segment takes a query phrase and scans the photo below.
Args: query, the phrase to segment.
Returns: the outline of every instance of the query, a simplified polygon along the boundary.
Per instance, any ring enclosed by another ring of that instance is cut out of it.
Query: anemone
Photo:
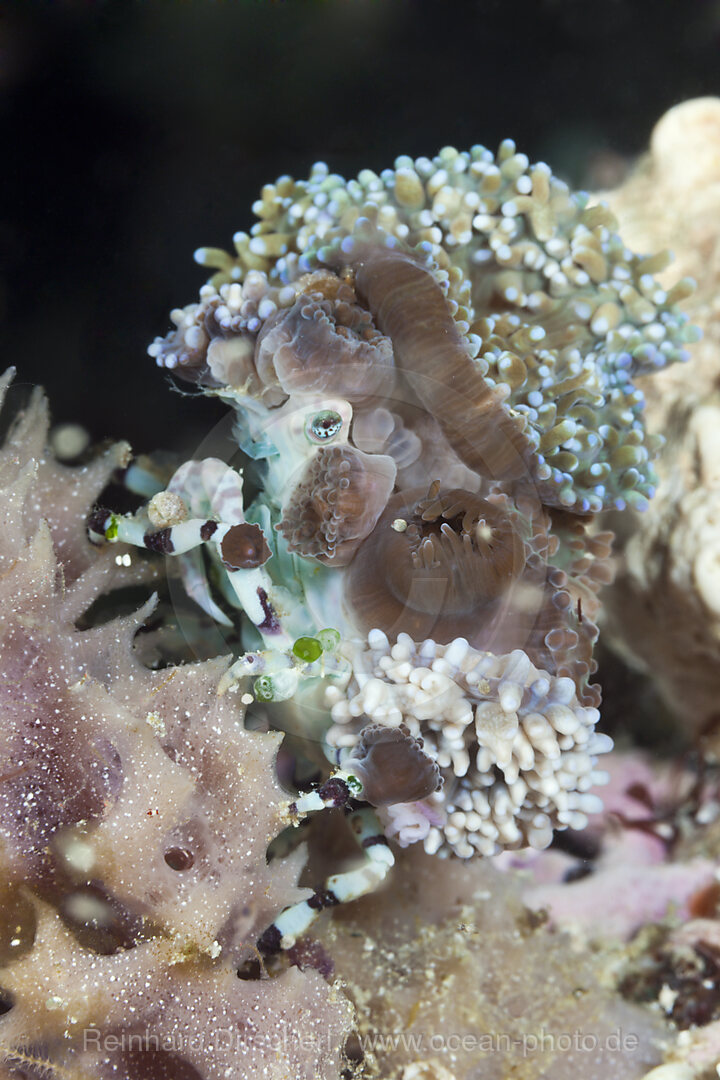
[[[654,278],[668,263],[668,254],[633,255],[617,235],[615,219],[604,204],[591,205],[586,192],[572,193],[544,162],[533,164],[506,139],[495,154],[480,144],[463,153],[447,146],[434,157],[401,157],[379,174],[364,169],[354,181],[330,173],[322,162],[314,166],[307,181],[285,178],[266,186],[254,208],[259,218],[250,233],[236,233],[234,254],[202,248],[195,255],[201,263],[216,269],[197,312],[173,313],[179,325],[167,341],[159,339],[151,348],[159,363],[180,364],[209,303],[218,305],[228,326],[252,333],[281,306],[292,304],[298,280],[357,231],[362,218],[370,222],[375,233],[391,239],[403,249],[381,257],[396,267],[385,292],[390,299],[400,297],[400,277],[413,278],[431,300],[430,277],[434,277],[446,295],[446,310],[432,300],[442,326],[450,316],[476,367],[459,364],[458,396],[469,392],[502,401],[536,451],[534,479],[547,485],[545,500],[581,513],[617,505],[644,506],[655,485],[651,462],[661,441],[645,432],[642,418],[643,396],[632,378],[687,358],[686,346],[698,336],[677,307],[693,288],[686,278],[667,291]],[[421,260],[430,260],[432,273],[423,279]]]
[[[322,447],[310,462],[291,494],[278,527],[288,541],[289,550],[340,566],[349,562],[360,544],[371,531],[386,504],[394,483],[396,468],[392,458],[384,455],[368,455],[350,446]]]
[[[347,181],[318,163],[306,181],[285,177],[263,188],[251,230],[234,236],[235,253],[201,248],[197,260],[215,271],[196,304],[172,312],[173,330],[149,348],[157,363],[232,404],[240,448],[260,463],[258,495],[237,520],[258,525],[270,556],[258,568],[233,570],[229,601],[250,650],[232,665],[221,688],[255,676],[253,694],[294,714],[298,729],[319,737],[332,767],[317,789],[299,794],[292,807],[296,824],[308,813],[345,805],[364,857],[358,870],[331,877],[308,901],[288,907],[260,939],[264,951],[290,947],[322,908],[378,887],[394,861],[386,840],[463,858],[549,843],[554,829],[581,828],[599,800],[587,790],[604,779],[596,760],[611,744],[595,731],[601,689],[592,683],[600,588],[611,579],[611,535],[597,530],[595,516],[603,509],[644,508],[656,485],[652,462],[662,440],[644,430],[642,393],[633,378],[687,358],[686,346],[698,336],[676,306],[693,287],[686,279],[667,292],[654,280],[667,264],[667,255],[636,256],[625,247],[608,208],[572,191],[543,163],[532,164],[506,139],[495,154],[478,145],[463,153],[447,147],[433,158],[398,158],[392,168]],[[205,498],[218,525],[210,555],[231,520]],[[331,626],[338,634],[330,650],[320,643]]]
[[[373,241],[341,245],[337,259],[347,263],[354,271],[356,287],[381,328],[392,341],[397,361],[411,389],[430,415],[434,417],[463,462],[482,475],[501,480],[513,480],[527,475],[534,447],[524,436],[525,420],[511,415],[503,402],[504,393],[490,386],[475,365],[466,343],[449,310],[445,294],[430,269],[406,252]]]
[[[438,480],[429,488],[395,494],[388,502],[377,525],[356,556],[346,576],[346,604],[351,616],[364,633],[376,626],[392,634],[403,628],[418,638],[432,636],[440,642],[458,634],[481,634],[489,641],[506,625],[511,613],[513,591],[522,588],[522,611],[529,607],[529,595],[534,586],[538,593],[534,606],[538,607],[542,578],[527,567],[532,539],[532,523],[497,496],[488,498],[457,489],[442,491]]]
[[[422,754],[438,765],[443,788],[420,798],[383,802],[380,814],[387,835],[402,845],[420,842],[429,853],[466,858],[527,846],[542,848],[550,843],[554,829],[581,829],[602,803],[588,788],[606,781],[606,776],[597,766],[597,757],[612,748],[612,740],[594,730],[599,711],[580,702],[572,678],[552,676],[535,666],[520,648],[503,656],[471,648],[462,637],[442,646],[431,639],[420,642],[401,632],[393,644],[377,629],[363,642],[345,647],[353,669],[345,687],[331,686],[326,690],[333,723],[326,737],[330,745],[344,751],[343,767],[354,768],[356,756],[364,757],[367,723],[393,730],[404,728],[422,743]]]
[[[377,330],[367,309],[358,304],[353,289],[334,274],[320,272],[311,275],[292,307],[283,309],[265,322],[258,336],[255,357],[255,367],[262,382],[268,386],[279,385],[286,394],[309,393],[342,396],[354,404],[375,397],[388,397],[392,395],[395,380],[393,346],[389,339]]]

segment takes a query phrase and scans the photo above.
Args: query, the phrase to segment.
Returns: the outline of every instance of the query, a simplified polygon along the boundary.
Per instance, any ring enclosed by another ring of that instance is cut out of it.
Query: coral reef
[[[672,768],[613,747],[600,722],[594,647],[602,617],[600,590],[613,579],[610,526],[621,533],[623,562],[608,624],[664,664],[663,682],[677,700],[682,664],[701,666],[696,641],[678,648],[667,630],[678,590],[688,594],[683,616],[716,609],[714,519],[716,402],[699,402],[674,369],[698,334],[678,305],[693,293],[686,276],[666,281],[667,256],[632,254],[607,204],[594,205],[504,141],[498,151],[448,149],[346,182],[319,163],[304,182],[282,177],[262,190],[252,231],[235,234],[235,254],[201,248],[197,260],[217,272],[148,350],[162,368],[232,407],[235,443],[226,455],[189,461],[172,471],[117,446],[75,471],[53,461],[41,395],[18,418],[0,455],[2,497],[0,862],[3,878],[0,1040],[7,1076],[276,1077],[461,1080],[475,1076],[638,1078],[663,1060],[700,1078],[711,1060],[720,1010],[712,984],[719,976],[715,837],[720,785],[703,747]],[[651,165],[612,200],[641,251],[649,251],[637,200],[691,190],[707,172],[690,144],[720,110],[706,101],[659,126]],[[163,559],[203,615],[183,622],[163,595],[120,617],[119,585],[160,581]],[[667,491],[636,537],[632,523],[654,494],[662,430],[670,435]],[[712,355],[712,294],[707,276],[687,309],[711,332],[693,365]],[[207,656],[206,621],[223,627],[233,656],[181,664],[188,651]],[[710,674],[684,701],[704,724],[715,678]],[[140,505],[122,514],[102,488],[119,478]],[[156,629],[144,664],[133,640],[150,615]],[[683,173],[671,147],[678,138],[692,160]],[[672,1044],[673,1025],[694,1032]],[[637,600],[660,587],[655,607]],[[714,203],[705,195],[696,228]],[[692,470],[697,492],[680,487]],[[591,789],[607,784],[606,806]]]
[[[696,775],[690,767],[658,764],[636,751],[614,752],[605,759],[610,781],[603,791],[603,809],[590,817],[587,829],[563,849],[514,859],[514,864],[530,872],[530,880],[523,892],[523,900],[531,909],[546,911],[552,923],[585,940],[618,938],[629,941],[647,923],[689,918],[705,891],[714,888],[716,861],[705,845],[708,810],[713,814],[717,791],[716,780],[699,794]],[[500,866],[512,868],[513,860],[503,857]]]
[[[202,248],[196,258],[218,270],[195,303],[171,313],[175,328],[148,349],[159,365],[233,405],[240,450],[259,464],[260,492],[241,513],[262,528],[272,556],[260,577],[229,573],[216,548],[225,522],[212,514],[194,524],[197,547],[205,544],[221,594],[238,610],[245,649],[222,688],[237,680],[264,702],[298,700],[304,685],[324,678],[333,722],[319,733],[345,798],[363,796],[346,764],[368,723],[405,727],[441,769],[444,786],[426,799],[383,804],[384,835],[464,857],[525,845],[548,846],[554,828],[581,827],[598,802],[586,789],[604,779],[595,758],[609,749],[609,739],[592,736],[601,692],[592,681],[599,587],[610,579],[610,535],[593,529],[592,515],[606,507],[645,506],[655,484],[651,461],[661,440],[645,433],[636,376],[688,358],[684,346],[697,336],[676,304],[691,290],[688,281],[663,291],[652,276],[667,260],[632,255],[618,236],[609,210],[569,191],[544,164],[533,165],[506,140],[495,155],[478,145],[465,154],[447,148],[433,159],[398,159],[392,169],[346,181],[317,164],[306,182],[284,177],[263,189],[251,234],[236,233],[234,256]],[[141,513],[132,519],[98,518],[94,538],[134,542],[167,553],[185,551],[189,520],[155,533]],[[338,650],[296,648],[292,640],[316,640],[330,627],[340,635]],[[324,794],[317,805],[301,800],[302,813],[330,804]],[[218,607],[207,589],[200,601],[209,613]]]

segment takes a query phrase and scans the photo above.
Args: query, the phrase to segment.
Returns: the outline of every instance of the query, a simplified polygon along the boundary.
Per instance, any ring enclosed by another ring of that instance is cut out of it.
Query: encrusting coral
[[[712,776],[700,787],[696,773],[684,762],[657,762],[636,751],[614,752],[604,759],[610,780],[603,790],[603,808],[590,816],[585,833],[572,835],[566,849],[501,855],[496,862],[506,870],[522,868],[528,875],[522,900],[534,910],[546,912],[553,925],[569,931],[583,940],[608,941],[615,938],[628,942],[649,922],[688,918],[707,890],[715,888],[716,863],[707,847],[707,827],[717,804],[717,779]]]
[[[81,631],[73,625],[100,592],[145,573],[92,548],[77,525],[127,450],[120,446],[81,471],[55,465],[44,446],[47,432],[44,400],[38,394],[14,426],[0,455],[2,526],[0,533],[0,634],[3,659],[0,798],[0,855],[3,923],[0,980],[7,1012],[0,1020],[0,1048],[12,1075],[146,1077],[146,1052],[154,1053],[154,1076],[223,1077],[238,1069],[243,1076],[336,1077],[350,1012],[316,973],[293,970],[272,981],[239,981],[234,971],[264,927],[289,898],[304,896],[295,884],[302,858],[266,866],[266,845],[281,827],[284,801],[273,767],[280,736],[244,731],[238,706],[215,692],[226,661],[148,671],[132,653],[132,638],[153,604],[133,616]],[[300,1027],[309,1036],[302,1045],[293,1035]]]
[[[357,1036],[349,1041],[348,1052],[362,1054],[367,1080],[471,1080],[476,1077],[551,1077],[555,1080],[622,1080],[639,1077],[661,1059],[659,1045],[666,1030],[662,1018],[612,992],[602,956],[578,952],[565,935],[549,930],[542,917],[523,910],[517,881],[486,864],[476,865],[452,861],[438,877],[431,858],[412,848],[399,861],[398,885],[391,894],[379,893],[339,912],[326,932],[325,943],[359,1013]]]

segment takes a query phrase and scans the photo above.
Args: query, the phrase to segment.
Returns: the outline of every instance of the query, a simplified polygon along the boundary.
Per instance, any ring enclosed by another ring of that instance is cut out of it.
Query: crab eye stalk
[[[309,417],[306,426],[306,435],[311,442],[319,444],[325,444],[332,440],[342,429],[343,420],[339,413],[333,410],[324,410]]]

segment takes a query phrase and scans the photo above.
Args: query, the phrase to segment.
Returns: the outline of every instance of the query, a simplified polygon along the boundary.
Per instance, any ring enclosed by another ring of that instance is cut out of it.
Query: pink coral
[[[708,857],[674,858],[672,844],[679,830],[677,820],[682,816],[695,778],[687,769],[661,767],[638,752],[612,753],[604,761],[610,780],[603,792],[603,811],[590,815],[586,833],[565,840],[569,851],[501,855],[495,862],[504,870],[523,868],[531,875],[522,897],[531,909],[546,911],[554,926],[577,931],[589,939],[630,938],[644,925],[670,918],[688,919],[695,895],[715,882],[715,863]],[[573,853],[573,838],[578,851]],[[577,858],[580,851],[588,857]]]
[[[284,802],[273,766],[280,736],[244,731],[237,705],[215,693],[225,660],[149,672],[134,655],[131,640],[153,602],[135,616],[79,632],[73,622],[99,593],[117,580],[115,563],[95,552],[63,515],[82,522],[81,499],[92,500],[125,450],[111,452],[79,474],[56,465],[45,452],[45,403],[36,396],[0,455],[2,526],[0,533],[0,643],[2,651],[0,754],[0,862],[3,885],[3,923],[20,929],[3,936],[0,983],[11,1007],[0,1020],[0,1046],[12,1075],[26,1066],[53,1074],[147,1076],[148,1058],[124,1051],[119,1035],[146,1034],[161,1046],[153,1074],[222,1078],[230,1067],[250,1076],[335,1077],[349,1012],[316,973],[289,972],[272,982],[239,982],[233,969],[281,906],[305,895],[295,885],[303,854],[267,867],[265,848],[282,826]],[[280,1027],[287,1038],[279,1048],[271,1040]]]

